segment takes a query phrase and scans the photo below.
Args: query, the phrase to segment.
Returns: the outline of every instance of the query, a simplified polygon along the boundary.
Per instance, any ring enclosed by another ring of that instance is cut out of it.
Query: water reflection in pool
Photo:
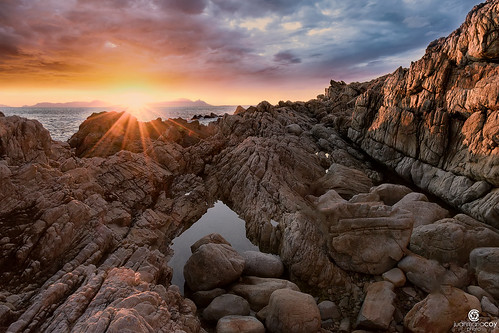
[[[258,247],[253,244],[246,238],[245,225],[244,220],[240,219],[237,214],[221,201],[217,201],[213,207],[209,209],[201,218],[179,236],[173,240],[171,248],[174,250],[174,254],[168,264],[173,270],[172,284],[178,285],[182,293],[184,284],[183,267],[191,254],[190,246],[205,235],[212,233],[218,233],[224,237],[232,246],[236,251],[241,252],[252,250],[258,250]]]

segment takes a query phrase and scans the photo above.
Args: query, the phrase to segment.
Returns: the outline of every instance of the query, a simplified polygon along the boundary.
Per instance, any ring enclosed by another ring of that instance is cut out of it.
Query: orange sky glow
[[[19,106],[45,102],[61,102],[101,100],[112,104],[131,105],[172,100],[179,98],[200,99],[214,105],[250,105],[265,100],[275,104],[280,100],[309,100],[324,92],[330,79],[350,81],[370,79],[392,71],[401,65],[407,66],[422,55],[428,42],[454,30],[477,1],[467,0],[435,2],[406,0],[374,1],[353,3],[336,0],[324,0],[305,2],[300,0],[282,1],[255,0],[250,2],[229,0],[2,0],[0,4],[0,104]]]

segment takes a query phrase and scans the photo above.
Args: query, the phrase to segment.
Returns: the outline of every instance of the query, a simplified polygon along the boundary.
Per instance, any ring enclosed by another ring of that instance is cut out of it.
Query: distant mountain
[[[199,99],[195,101],[193,101],[188,99],[182,98],[177,100],[160,102],[152,103],[147,104],[152,107],[181,107],[200,106],[211,106],[211,105]]]
[[[0,107],[10,107],[10,106],[2,104],[0,104]]]
[[[23,107],[50,107],[54,108],[63,107],[109,107],[110,105],[111,104],[101,101],[97,100],[93,100],[95,101],[87,102],[80,101],[61,103],[54,103],[44,102],[35,104],[30,106],[26,105]]]

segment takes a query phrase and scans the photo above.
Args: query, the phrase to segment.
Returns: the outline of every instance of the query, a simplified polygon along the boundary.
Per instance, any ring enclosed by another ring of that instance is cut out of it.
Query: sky
[[[60,102],[101,100],[112,103],[134,103],[166,101],[180,98],[201,99],[213,105],[250,105],[265,100],[275,104],[280,100],[309,100],[324,92],[330,80],[365,81],[393,71],[400,66],[407,67],[422,56],[428,43],[451,32],[460,26],[467,14],[480,1],[462,0],[331,0],[310,1],[295,0],[0,0],[0,104],[18,106],[40,102]]]

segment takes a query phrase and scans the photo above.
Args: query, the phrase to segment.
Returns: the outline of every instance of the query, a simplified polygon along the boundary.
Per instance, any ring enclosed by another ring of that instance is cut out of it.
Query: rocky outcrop
[[[352,121],[347,135],[368,154],[423,189],[440,197],[455,207],[459,208],[480,220],[496,226],[499,220],[499,175],[498,118],[499,68],[497,62],[499,58],[497,32],[499,4],[495,1],[488,1],[473,9],[462,26],[448,37],[437,40],[429,45],[422,59],[411,64],[409,69],[400,68],[392,74],[379,80],[379,84],[366,91],[355,100],[355,105],[352,109]]]

